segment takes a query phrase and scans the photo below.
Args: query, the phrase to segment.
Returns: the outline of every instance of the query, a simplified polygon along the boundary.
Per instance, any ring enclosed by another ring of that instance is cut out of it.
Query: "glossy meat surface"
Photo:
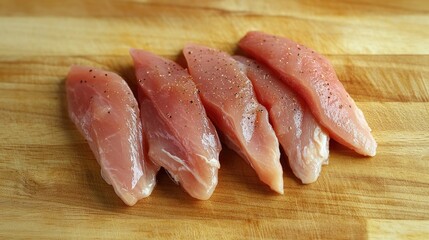
[[[286,38],[275,36],[260,32],[249,32],[239,41],[239,47],[256,59],[266,64],[281,76],[282,80],[302,97],[306,101],[315,117],[324,128],[328,131],[330,136],[337,141],[363,155],[372,156],[376,154],[377,145],[369,127],[363,114],[341,84],[331,64],[325,57],[302,45],[294,42]]]
[[[72,66],[66,80],[66,84],[69,116],[87,141],[101,167],[101,174],[105,181],[112,185],[117,195],[128,205],[133,205],[140,199],[150,195],[155,185],[158,168],[148,161],[143,144],[141,124],[137,102],[126,82],[119,76],[114,73],[84,66]]]
[[[142,50],[131,49],[130,53],[134,61],[136,74],[139,86],[139,96],[144,132],[147,137],[149,148],[149,156],[152,161],[165,168],[173,179],[177,182],[193,197],[203,200],[210,198],[218,182],[219,156],[221,146],[215,128],[207,116],[194,83],[186,70],[176,63],[172,61]]]
[[[257,100],[250,81],[245,74],[240,71],[238,63],[229,55],[220,51],[202,46],[194,45],[189,44],[185,47],[183,52],[187,62],[189,71],[201,93],[201,98],[209,116],[218,129],[222,132],[227,144],[247,161],[254,169],[262,181],[279,193],[283,193],[283,173],[279,158],[280,158],[279,145],[278,141],[268,119],[268,112]]]
[[[259,102],[265,106],[269,112],[270,120],[278,138],[288,158],[290,166],[296,176],[304,183],[311,183],[317,180],[321,170],[322,164],[328,164],[329,148],[329,136],[317,122],[305,102],[275,75],[270,69],[254,60],[240,56],[234,56],[234,59],[241,63],[241,68],[252,82],[254,88]]]

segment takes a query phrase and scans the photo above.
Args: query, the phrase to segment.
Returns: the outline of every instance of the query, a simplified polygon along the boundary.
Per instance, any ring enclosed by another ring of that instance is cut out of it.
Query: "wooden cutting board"
[[[0,8],[0,238],[59,239],[101,238],[106,239],[233,239],[327,238],[388,239],[398,238],[429,239],[429,5],[427,1],[350,1],[346,3],[322,1],[200,1],[137,1],[43,0],[37,1],[1,0]],[[343,84],[364,112],[379,145],[377,156],[370,158],[361,157],[331,140],[330,165],[325,166],[318,181],[310,185],[302,185],[293,175],[283,158],[285,195],[277,195],[260,182],[251,168],[226,147],[222,153],[218,187],[209,201],[199,201],[191,198],[164,173],[159,174],[158,185],[151,196],[132,207],[125,206],[100,176],[100,170],[87,144],[68,118],[66,109],[64,79],[71,64],[85,64],[118,72],[131,83],[134,79],[132,66],[128,51],[129,47],[142,48],[175,60],[185,43],[196,42],[234,53],[238,41],[248,30],[260,30],[289,37],[326,55],[333,63]]]

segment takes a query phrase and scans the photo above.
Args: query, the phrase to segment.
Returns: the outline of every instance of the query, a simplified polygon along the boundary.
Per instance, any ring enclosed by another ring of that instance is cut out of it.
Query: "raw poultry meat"
[[[239,41],[239,47],[252,57],[266,64],[276,72],[286,84],[296,91],[308,104],[312,112],[321,125],[328,131],[330,136],[337,141],[363,155],[374,156],[376,152],[377,145],[366,120],[362,112],[356,105],[353,99],[350,97],[337,77],[333,67],[329,61],[323,56],[304,46],[296,43],[286,38],[275,36],[260,32],[249,32]]]
[[[144,132],[147,137],[149,149],[149,156],[152,161],[165,168],[173,179],[180,184],[192,197],[203,200],[210,198],[218,182],[219,156],[221,146],[215,128],[207,116],[198,94],[198,91],[188,72],[175,62],[142,50],[132,49],[130,53],[134,61],[136,75],[138,82],[139,100]]]
[[[240,56],[234,56],[234,59],[241,63],[241,70],[245,72],[252,83],[258,99],[260,103],[266,107],[269,113],[270,120],[278,138],[288,158],[290,166],[296,176],[304,183],[311,183],[317,180],[321,170],[322,164],[328,164],[329,148],[329,136],[322,127],[318,124],[305,102],[280,80],[270,69],[254,60]]]
[[[112,185],[117,195],[128,205],[133,205],[140,199],[150,195],[155,185],[158,168],[149,161],[145,153],[142,136],[142,130],[137,101],[127,84],[121,77],[114,73],[84,66],[72,66],[67,77],[66,84],[69,116],[85,138],[101,167],[101,175],[107,183]]]
[[[215,125],[223,134],[225,138],[226,144],[234,150],[246,160],[255,170],[262,182],[266,183],[275,191],[279,193],[283,193],[283,173],[280,161],[279,143],[271,126],[269,123],[267,110],[258,102],[255,95],[250,81],[245,74],[240,71],[238,63],[230,56],[223,52],[203,46],[189,44],[184,48],[183,53],[186,59],[189,71],[200,92],[201,98],[209,116]]]

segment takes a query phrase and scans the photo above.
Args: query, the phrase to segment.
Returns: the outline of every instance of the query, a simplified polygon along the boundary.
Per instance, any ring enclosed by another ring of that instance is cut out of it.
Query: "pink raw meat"
[[[150,159],[166,169],[174,180],[179,183],[192,197],[203,200],[210,198],[218,182],[219,156],[221,145],[214,127],[208,118],[199,97],[195,85],[187,71],[176,63],[142,50],[131,49],[130,53],[134,61],[136,73],[139,84],[139,99],[142,114],[143,128],[148,140]]]
[[[255,61],[241,56],[233,56],[241,65],[242,71],[246,73],[252,83],[259,101],[266,107],[269,113],[270,119],[279,141],[288,157],[290,166],[296,176],[304,183],[311,183],[317,180],[320,173],[322,164],[327,163],[329,154],[329,136],[325,131],[317,122],[304,101],[299,97],[266,67]]]
[[[337,141],[363,155],[374,156],[376,152],[377,145],[369,127],[362,112],[356,105],[336,76],[334,69],[329,61],[321,55],[304,46],[282,37],[275,36],[260,32],[249,32],[239,41],[239,47],[247,53],[258,60],[266,64],[281,76],[282,80],[299,94],[306,101],[314,115],[321,125],[329,131],[329,135]]]
[[[87,141],[101,167],[101,175],[107,183],[112,185],[117,195],[128,205],[132,206],[140,199],[150,195],[156,183],[156,174],[159,168],[148,161],[142,139],[142,131],[137,102],[126,82],[118,74],[84,66],[72,66],[67,77],[66,85],[67,91],[68,109],[70,117]]]
[[[201,98],[209,116],[217,127],[222,132],[226,139],[227,144],[244,158],[254,168],[260,179],[274,190],[280,193],[284,193],[283,186],[283,172],[280,163],[279,143],[271,126],[268,120],[268,115],[267,111],[257,100],[250,81],[245,74],[240,71],[238,64],[231,56],[223,52],[205,47],[196,45],[188,45],[184,48],[183,52],[188,64],[189,71],[201,93]]]

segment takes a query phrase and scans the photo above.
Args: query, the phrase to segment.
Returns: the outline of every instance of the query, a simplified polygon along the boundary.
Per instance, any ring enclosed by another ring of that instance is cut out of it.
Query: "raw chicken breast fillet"
[[[149,148],[149,156],[152,161],[165,168],[173,179],[180,184],[192,197],[203,200],[210,198],[218,182],[219,156],[221,145],[214,127],[207,115],[199,97],[197,89],[188,72],[176,63],[142,50],[131,49],[130,53],[134,61],[136,74],[139,85],[139,96],[144,132],[147,137]]]
[[[128,205],[133,205],[140,199],[150,195],[155,185],[158,168],[150,162],[145,154],[145,149],[143,145],[141,123],[137,102],[126,82],[118,74],[84,66],[72,66],[67,78],[66,84],[69,116],[87,141],[101,168],[101,175],[107,183],[112,185],[117,195]]]
[[[254,88],[258,99],[268,110],[270,119],[279,141],[288,157],[289,164],[295,175],[305,184],[316,181],[320,173],[322,164],[328,163],[329,149],[329,136],[321,126],[316,121],[305,102],[299,97],[286,85],[269,69],[256,61],[240,56],[234,56],[234,59],[241,63],[241,68],[252,82]]]
[[[189,71],[198,88],[201,92],[201,98],[209,116],[218,129],[222,132],[228,145],[245,159],[254,169],[262,181],[267,184],[275,191],[279,193],[283,193],[283,173],[279,158],[280,159],[279,144],[274,132],[268,120],[268,115],[267,111],[257,100],[250,81],[245,74],[240,71],[238,64],[232,57],[225,53],[220,51],[201,46],[189,44],[185,47],[183,52],[187,62]]]
[[[375,156],[377,145],[363,114],[341,84],[331,64],[326,58],[306,47],[283,37],[279,37],[260,32],[249,32],[239,41],[239,47],[256,59],[266,64],[281,76],[282,80],[293,89],[306,101],[312,112],[321,125],[328,131],[330,136],[337,141],[361,154],[371,156]]]

